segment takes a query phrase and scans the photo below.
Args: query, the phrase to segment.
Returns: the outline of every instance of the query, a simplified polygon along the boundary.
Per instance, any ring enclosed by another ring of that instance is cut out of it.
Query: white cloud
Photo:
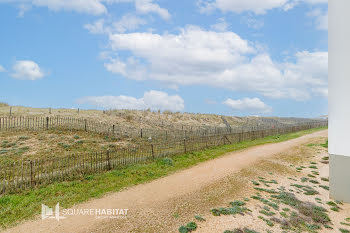
[[[315,24],[317,29],[320,30],[324,30],[328,31],[328,11],[323,11],[320,9],[316,9],[308,13],[309,18],[310,17],[313,17],[315,20]]]
[[[155,13],[159,15],[161,17],[166,20],[170,19],[171,17],[170,13],[166,9],[162,8],[157,4],[153,3],[153,0],[135,0],[135,5],[137,12],[145,14],[151,13]]]
[[[84,25],[84,28],[88,30],[90,33],[95,34],[101,34],[108,33],[108,29],[105,26],[105,21],[104,19],[100,19],[96,21],[92,24],[88,24]]]
[[[78,100],[79,103],[83,104],[85,103],[107,109],[130,109],[141,110],[146,109],[157,110],[166,111],[164,110],[177,111],[182,111],[184,108],[184,101],[181,97],[177,95],[169,96],[167,93],[159,91],[151,90],[152,91],[145,92],[143,97],[138,99],[134,97],[126,96],[99,96],[85,97]]]
[[[201,12],[209,12],[217,8],[224,12],[230,12],[241,13],[247,11],[252,12],[256,14],[264,14],[269,10],[276,8],[280,8],[284,6],[288,1],[289,0],[243,0],[245,1],[239,0],[224,0],[208,1],[204,1],[202,0],[200,4],[200,8]]]
[[[114,34],[110,35],[110,45],[115,54],[119,54],[125,51],[131,55],[125,59],[121,59],[117,56],[108,60],[105,64],[106,69],[130,79],[139,80],[156,80],[166,84],[170,87],[185,85],[204,85],[238,91],[247,91],[257,93],[273,98],[289,98],[299,100],[304,100],[315,94],[311,89],[327,87],[328,67],[328,52],[300,52],[294,55],[294,62],[277,63],[265,52],[260,52],[259,48],[253,47],[251,43],[232,32],[222,32],[206,31],[196,27],[188,27],[181,30],[179,34],[166,34],[140,33]]]
[[[252,12],[256,14],[266,14],[267,11],[274,9],[278,9],[289,10],[301,3],[312,4],[310,5],[320,4],[324,4],[328,3],[328,0],[243,0],[198,0],[198,4],[199,8],[202,13],[209,13],[216,9],[218,9],[224,12],[232,12],[237,13],[248,12]]]
[[[38,64],[33,61],[27,60],[21,60],[23,61],[18,61],[14,64],[13,69],[13,73],[10,75],[14,78],[22,80],[36,80],[44,77],[45,74],[44,73],[41,69]]]
[[[145,20],[141,18],[131,14],[126,14],[128,15],[124,15],[119,21],[115,22],[112,24],[112,28],[115,29],[116,32],[121,32],[121,33],[132,30],[136,30],[137,29],[141,26],[146,24],[146,22]]]
[[[271,107],[267,105],[258,98],[246,98],[235,100],[229,98],[225,101],[222,103],[230,107],[232,110],[237,111],[248,113],[268,113],[272,112],[272,107]]]
[[[158,4],[154,3],[154,0],[101,0],[109,4],[118,3],[134,3],[135,5],[136,11],[141,14],[146,14],[153,13],[157,14],[162,18],[166,20],[170,19],[171,18],[171,14],[169,13],[167,9],[160,7]]]
[[[0,72],[5,72],[6,71],[4,67],[1,65],[0,66]]]
[[[53,11],[59,11],[63,10],[68,11],[72,11],[89,14],[96,15],[106,14],[108,11],[106,6],[104,3],[108,4],[125,3],[134,3],[137,12],[142,14],[146,14],[153,13],[157,14],[164,19],[168,20],[171,16],[167,9],[161,7],[152,0],[0,0],[0,3],[9,3],[16,4],[19,9],[19,16],[23,16],[23,14],[33,6],[40,7],[46,7]]]
[[[211,25],[211,28],[214,30],[224,32],[222,31],[227,31],[227,29],[229,26],[225,19],[224,18],[220,18],[218,23],[217,23],[213,25]]]
[[[123,33],[129,31],[133,31],[137,29],[142,25],[144,25],[147,23],[144,19],[137,16],[130,14],[129,14],[122,16],[118,21],[114,22],[109,22],[107,23],[105,19],[100,19],[91,24],[88,24],[84,25],[84,29],[85,27],[90,33],[95,34],[109,34],[118,32],[119,33]]]
[[[86,13],[96,15],[98,15],[106,13],[107,11],[106,7],[102,4],[100,0],[73,0],[75,1],[69,0],[18,0],[13,2],[20,2],[30,4],[34,6],[42,7],[46,7],[51,10],[54,11],[58,11],[62,10],[69,11],[75,11],[81,13]]]

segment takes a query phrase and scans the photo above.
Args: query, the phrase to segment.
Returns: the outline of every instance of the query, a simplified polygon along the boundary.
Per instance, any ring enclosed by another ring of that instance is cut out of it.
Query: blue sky
[[[328,0],[198,0],[88,0],[82,1],[60,0],[0,0],[0,74],[1,84],[0,101],[15,105],[39,107],[90,108],[105,109],[153,109],[233,115],[248,115],[316,117],[327,113],[328,43]]]

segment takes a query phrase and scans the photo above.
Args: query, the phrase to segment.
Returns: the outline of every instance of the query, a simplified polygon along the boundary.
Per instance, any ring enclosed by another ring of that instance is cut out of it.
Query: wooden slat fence
[[[104,122],[100,122],[93,120],[73,117],[55,116],[0,116],[0,131],[17,130],[48,130],[59,129],[78,130],[102,134],[120,138],[141,138],[146,141],[150,138],[154,141],[166,141],[174,139],[181,139],[185,138],[207,136],[237,133],[243,131],[251,131],[266,130],[270,128],[279,128],[290,127],[296,125],[302,125],[320,122],[317,120],[307,119],[291,120],[295,124],[284,124],[271,120],[266,120],[260,125],[253,126],[233,127],[204,127],[195,129],[183,127],[183,129],[159,129],[145,128],[145,129],[134,127],[135,128],[121,126],[117,124],[108,124]]]
[[[0,195],[8,193],[14,193],[48,184],[55,182],[79,179],[79,178],[98,173],[124,167],[131,164],[142,163],[164,157],[168,157],[176,155],[205,149],[221,145],[238,143],[238,142],[258,139],[268,136],[285,134],[328,125],[328,121],[319,121],[306,124],[284,127],[254,130],[241,128],[239,132],[208,135],[178,139],[173,139],[159,143],[147,143],[137,146],[133,146],[126,148],[95,153],[89,153],[73,154],[62,158],[44,159],[28,161],[19,161],[9,165],[3,165],[0,169]],[[19,126],[26,126],[22,129],[28,129],[29,126],[35,122],[37,127],[47,128],[46,121],[46,117],[38,120],[27,121],[29,124],[24,124],[25,120]],[[79,124],[84,126],[85,122],[81,120]],[[5,121],[4,125],[12,125]]]

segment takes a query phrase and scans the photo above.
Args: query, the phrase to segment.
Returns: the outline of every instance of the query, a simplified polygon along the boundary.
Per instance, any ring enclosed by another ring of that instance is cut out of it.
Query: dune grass
[[[33,218],[40,213],[42,203],[53,207],[58,201],[64,209],[92,198],[100,197],[109,192],[115,192],[130,186],[148,182],[168,175],[172,173],[195,165],[201,162],[220,157],[226,153],[243,149],[254,146],[285,141],[318,131],[326,129],[326,127],[317,128],[284,135],[271,136],[251,141],[247,141],[235,144],[227,145],[201,151],[175,156],[171,158],[172,162],[170,163],[162,159],[144,164],[137,164],[128,166],[122,169],[115,170],[101,174],[91,175],[83,177],[79,180],[56,183],[47,186],[17,194],[11,194],[0,197],[0,228],[4,229],[15,225],[25,220]]]

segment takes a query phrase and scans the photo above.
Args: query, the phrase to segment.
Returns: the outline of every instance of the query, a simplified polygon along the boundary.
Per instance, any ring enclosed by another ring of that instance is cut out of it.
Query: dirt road
[[[168,202],[176,198],[185,196],[235,173],[242,169],[250,166],[262,159],[268,158],[299,145],[306,143],[312,138],[326,137],[328,132],[325,130],[284,142],[273,144],[268,144],[230,153],[222,157],[202,163],[189,169],[181,171],[171,175],[154,181],[149,183],[132,187],[120,192],[110,194],[102,198],[93,200],[73,207],[75,209],[128,209],[128,215],[127,219],[98,219],[94,216],[69,216],[65,219],[58,221],[54,219],[49,219],[41,220],[41,216],[34,220],[26,222],[7,231],[8,232],[36,232],[91,232],[106,231],[106,226],[112,226],[108,231],[123,232],[127,229],[133,231],[133,215],[138,216],[140,212],[144,212],[144,216],[152,216],[151,210]],[[120,225],[123,231],[115,230],[116,225]],[[163,222],[159,222],[159,224],[168,224]],[[167,211],[171,214],[171,209]],[[146,219],[144,224],[147,225]]]

